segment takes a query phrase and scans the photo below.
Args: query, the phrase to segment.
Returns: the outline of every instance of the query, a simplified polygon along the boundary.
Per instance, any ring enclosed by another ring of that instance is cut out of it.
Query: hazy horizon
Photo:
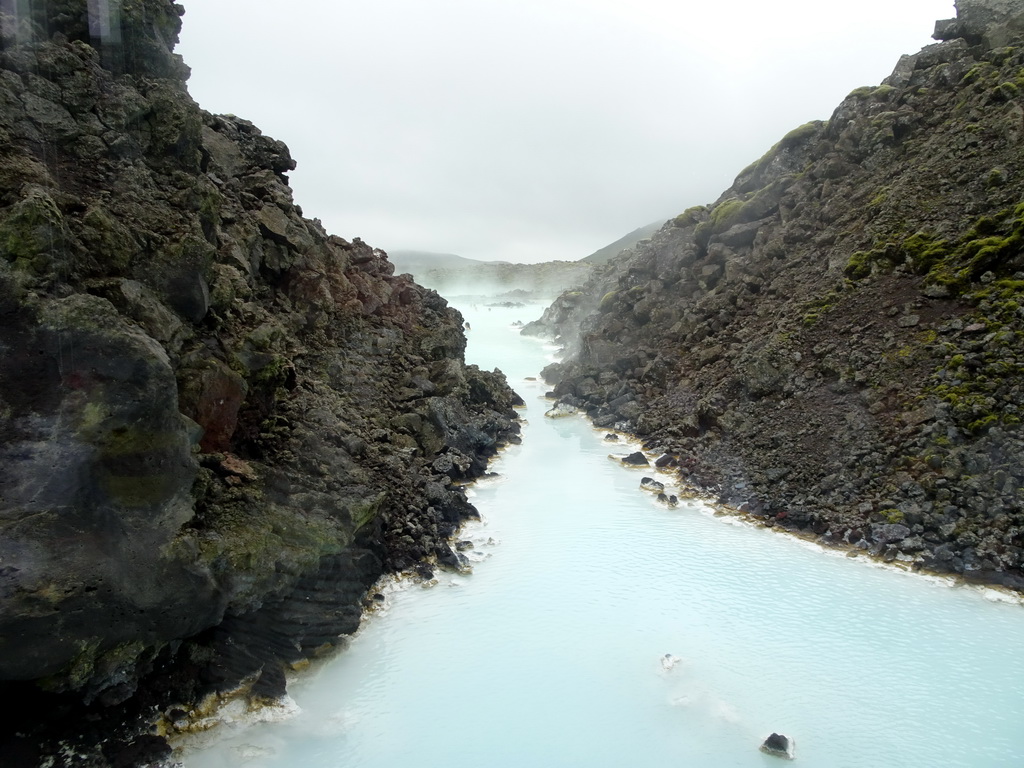
[[[935,20],[955,15],[950,0],[821,4],[818,0],[738,1],[725,6],[645,0],[491,0],[439,0],[429,5],[402,0],[365,4],[344,0],[325,8],[308,0],[294,0],[285,12],[268,0],[208,0],[187,3],[179,51],[193,71],[189,91],[205,110],[238,114],[289,146],[299,168],[290,175],[297,203],[333,233],[388,250],[417,250],[520,263],[580,259],[647,223],[670,218],[691,205],[713,202],[741,170],[796,125],[828,117],[845,95],[861,85],[876,85],[890,73],[901,55],[928,45]]]

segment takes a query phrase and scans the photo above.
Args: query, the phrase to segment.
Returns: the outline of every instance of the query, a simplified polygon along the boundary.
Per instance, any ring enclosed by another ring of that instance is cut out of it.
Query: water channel
[[[435,584],[391,583],[385,609],[368,617],[345,651],[292,680],[291,705],[252,716],[227,712],[228,722],[188,747],[181,758],[186,767],[309,768],[483,768],[760,767],[782,765],[757,747],[773,730],[795,738],[797,765],[827,768],[962,766],[972,768],[1024,765],[1024,607],[1011,596],[884,567],[725,516],[696,500],[669,509],[638,488],[644,475],[671,481],[649,469],[628,469],[608,456],[630,453],[630,445],[610,442],[581,417],[545,418],[544,386],[537,375],[553,351],[541,341],[521,337],[512,323],[538,317],[541,307],[489,307],[482,302],[461,306],[471,325],[468,360],[487,368],[500,367],[526,402],[523,445],[507,449],[491,468],[498,474],[470,491],[483,519],[465,529],[474,566],[470,574],[440,573]]]

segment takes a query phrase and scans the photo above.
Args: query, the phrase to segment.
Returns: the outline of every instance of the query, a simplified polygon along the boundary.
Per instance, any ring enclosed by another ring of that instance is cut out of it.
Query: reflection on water
[[[849,559],[781,534],[718,516],[697,501],[669,509],[638,487],[654,470],[624,469],[607,454],[628,454],[636,446],[609,444],[581,418],[545,419],[544,384],[534,378],[552,351],[538,340],[521,338],[511,323],[539,316],[540,308],[489,308],[483,303],[463,309],[471,326],[468,359],[485,368],[500,367],[527,402],[523,445],[508,448],[492,468],[501,476],[481,482],[470,492],[484,519],[465,530],[475,570],[469,575],[441,574],[433,586],[393,585],[383,610],[369,618],[346,651],[290,684],[295,707],[252,727],[243,716],[182,758],[188,768],[229,765],[392,768],[405,762],[426,768],[557,766],[774,766],[756,747],[773,730],[795,738],[798,764],[823,768],[873,766],[1020,766],[1024,760],[1024,658],[1017,647],[1024,634],[1024,610],[1018,603],[986,599],[986,593]]]

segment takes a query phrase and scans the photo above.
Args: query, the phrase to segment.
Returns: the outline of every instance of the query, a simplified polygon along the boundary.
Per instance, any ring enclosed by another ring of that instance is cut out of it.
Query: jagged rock
[[[572,416],[578,413],[578,409],[574,406],[566,403],[559,403],[544,413],[547,418],[560,418]]]
[[[649,462],[647,458],[643,453],[638,451],[631,454],[625,457],[621,458],[621,462],[626,465],[633,466],[649,466]]]
[[[766,738],[760,747],[760,751],[770,755],[787,759],[794,759],[795,742],[791,739],[783,735],[779,734],[773,732],[770,736]]]
[[[908,537],[911,533],[910,529],[901,524],[872,525],[872,536],[873,540],[879,543],[886,544],[902,541]]]
[[[643,490],[659,494],[663,492],[665,487],[664,484],[649,477],[645,477],[641,479],[640,486],[641,490]]]
[[[366,590],[384,571],[403,570],[434,556],[464,566],[447,542],[461,522],[477,514],[453,480],[476,478],[503,443],[516,439],[518,398],[500,374],[465,365],[462,319],[439,295],[399,276],[383,251],[325,233],[319,223],[302,218],[284,175],[296,166],[287,148],[245,120],[202,112],[185,91],[188,69],[173,51],[183,10],[168,0],[119,3],[120,34],[101,39],[90,34],[86,0],[5,6],[0,53],[0,340],[7,362],[0,374],[0,636],[4,637],[0,686],[33,686],[21,717],[0,729],[0,750],[19,732],[29,751],[45,750],[47,735],[110,726],[89,765],[104,765],[103,753],[156,753],[135,739],[149,724],[134,718],[146,707],[173,699],[185,705],[249,679],[253,697],[281,695],[284,665],[332,646],[357,627]],[[37,687],[62,694],[58,708]]]
[[[965,38],[969,44],[982,44],[988,48],[996,48],[1007,45],[1015,36],[1024,33],[1024,11],[1016,0],[956,0],[957,18],[936,22],[933,38],[940,40],[952,40],[958,38]]]

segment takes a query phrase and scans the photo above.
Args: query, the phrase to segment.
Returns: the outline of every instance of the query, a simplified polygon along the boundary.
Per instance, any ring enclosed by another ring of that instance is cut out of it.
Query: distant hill
[[[593,267],[604,264],[625,250],[648,238],[662,226],[663,222],[658,221],[632,231],[614,242],[577,261],[554,261],[537,264],[518,264],[507,262],[491,262],[472,259],[453,254],[414,250],[397,250],[387,252],[397,274],[411,273],[420,284],[434,289],[443,295],[484,294],[499,295],[503,293],[516,293],[517,297],[554,298],[562,292],[577,287],[589,277]]]
[[[467,258],[453,254],[414,250],[399,250],[397,251],[388,251],[389,260],[396,266],[396,273],[409,273],[415,275],[422,272],[438,269],[457,269],[486,263],[481,261]]]
[[[604,264],[624,250],[630,248],[639,242],[653,235],[665,223],[659,220],[631,232],[621,238],[585,257],[581,261],[596,265]]]
[[[536,264],[515,264],[507,262],[488,262],[470,259],[452,254],[434,253],[422,251],[395,251],[388,254],[398,273],[411,273],[417,282],[447,296],[478,294],[496,295],[513,294],[518,298],[552,298],[583,283],[589,276],[593,265],[581,262],[555,261]]]

